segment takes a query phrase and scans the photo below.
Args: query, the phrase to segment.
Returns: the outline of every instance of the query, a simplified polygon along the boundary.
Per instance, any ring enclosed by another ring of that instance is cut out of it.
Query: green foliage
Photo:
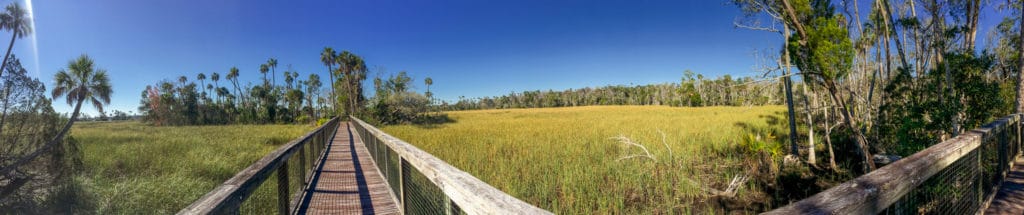
[[[951,130],[954,117],[958,117],[961,128],[969,129],[977,127],[987,122],[1010,113],[1012,104],[1007,98],[1012,98],[1015,80],[990,78],[992,74],[998,71],[992,69],[994,64],[993,56],[983,53],[980,57],[969,53],[956,52],[944,54],[946,60],[940,67],[945,67],[951,73],[953,82],[952,91],[947,88],[944,70],[931,70],[923,77],[913,78],[908,70],[900,69],[891,83],[883,89],[887,93],[880,111],[876,131],[882,147],[901,155],[909,155],[939,142],[944,137],[951,137]]]
[[[422,118],[424,113],[428,110],[428,106],[430,102],[429,98],[421,94],[416,93],[409,90],[411,84],[413,80],[404,71],[396,75],[390,76],[386,81],[379,78],[375,79],[375,89],[377,93],[371,101],[369,112],[375,122],[383,124],[404,124],[417,122]]]
[[[30,76],[16,55],[11,55],[4,67],[3,75],[0,80],[0,133],[0,167],[9,167],[17,161],[30,155],[58,135],[67,118],[55,112],[48,97],[44,83],[38,79]],[[68,203],[72,201],[59,201],[62,192],[69,192],[70,179],[80,167],[81,152],[77,151],[76,143],[70,139],[57,145],[10,173],[0,175],[0,210],[1,214],[43,214],[66,213],[56,210],[63,207],[61,203]]]
[[[763,137],[760,133],[747,133],[739,143],[739,148],[743,150],[742,153],[750,155],[757,155],[769,157],[776,161],[784,155],[783,146],[772,133],[765,133]]]
[[[790,37],[787,45],[793,60],[800,71],[810,75],[805,76],[815,83],[824,84],[840,80],[848,75],[852,66],[854,54],[853,45],[849,37],[849,33],[842,20],[846,19],[840,15],[833,14],[831,6],[826,2],[814,1],[814,7],[805,0],[795,0],[794,2],[797,13],[802,15],[807,38],[796,36]]]

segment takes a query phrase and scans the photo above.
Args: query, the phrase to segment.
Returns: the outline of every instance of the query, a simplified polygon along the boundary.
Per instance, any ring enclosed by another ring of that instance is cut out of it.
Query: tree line
[[[369,71],[362,57],[348,51],[336,52],[330,46],[321,51],[320,60],[327,69],[329,76],[325,79],[314,73],[303,78],[298,71],[288,68],[283,73],[283,85],[276,82],[277,59],[271,58],[259,66],[260,83],[240,83],[239,78],[244,73],[236,67],[230,68],[223,77],[217,72],[196,74],[194,79],[184,76],[177,77],[177,81],[162,81],[154,85],[148,85],[141,94],[139,112],[145,121],[158,125],[192,125],[223,124],[308,123],[320,121],[336,116],[358,115],[371,122],[386,123],[404,123],[417,121],[428,108],[427,96],[411,90],[412,80],[404,71],[386,78],[380,77],[382,70],[374,80],[375,95],[372,99],[365,96],[363,83]]]
[[[696,107],[707,106],[777,105],[782,103],[782,87],[775,77],[743,77],[737,78],[727,75],[712,79],[705,79],[704,75],[685,70],[680,83],[669,83],[628,86],[624,85],[617,85],[591,88],[571,89],[560,91],[549,90],[545,91],[536,90],[532,91],[515,92],[505,95],[492,97],[470,98],[461,98],[454,103],[442,102],[438,105],[443,110],[462,110],[485,109],[565,107],[596,105],[658,105]]]

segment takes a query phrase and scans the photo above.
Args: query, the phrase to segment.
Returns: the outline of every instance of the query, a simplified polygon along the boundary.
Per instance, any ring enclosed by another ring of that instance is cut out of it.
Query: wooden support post
[[[452,205],[454,204],[446,194],[443,199],[444,201],[445,210],[444,214],[447,215],[453,215],[453,209]]]
[[[278,180],[277,183],[278,191],[279,215],[285,215],[289,214],[289,203],[290,201],[288,187],[289,183],[288,178],[288,163],[286,159],[277,171]]]
[[[980,135],[979,141],[980,143],[979,148],[975,149],[976,157],[976,164],[974,168],[975,174],[975,191],[977,194],[976,199],[976,203],[979,209],[984,199],[984,189],[982,185],[983,180],[985,180],[984,173],[983,159],[984,151],[986,141],[985,135]]]
[[[405,176],[409,174],[407,174],[406,161],[399,155],[399,173],[398,177],[399,181],[399,204],[401,204],[400,210],[402,210],[402,214],[406,214],[408,211],[407,206],[406,191]]]
[[[390,169],[389,165],[387,165],[388,160],[389,162],[389,153],[387,153],[387,150],[383,150],[383,159],[376,159],[379,161],[384,161],[382,162],[377,162],[378,166],[379,167],[383,167],[383,174],[385,177],[385,181],[390,172],[389,169]]]
[[[1009,162],[1011,162],[1009,158],[1010,154],[1008,150],[1009,144],[1008,135],[1010,134],[1010,130],[1007,124],[1007,127],[1000,128],[999,132],[997,132],[998,136],[999,146],[999,172],[996,174],[999,174],[1001,179],[1009,169]]]
[[[305,143],[301,149],[299,153],[300,170],[302,173],[301,179],[302,181],[302,187],[305,187],[307,184],[307,173],[312,168],[306,166],[307,160],[306,154],[307,152],[306,148],[311,143]]]

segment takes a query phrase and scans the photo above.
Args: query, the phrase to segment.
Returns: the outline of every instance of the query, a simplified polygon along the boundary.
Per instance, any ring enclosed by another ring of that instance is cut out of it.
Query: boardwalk
[[[348,123],[343,123],[338,126],[338,131],[327,149],[327,155],[323,164],[317,167],[309,191],[305,193],[298,210],[299,214],[399,214],[400,212],[385,181],[374,164],[368,151],[354,130]]]
[[[1008,174],[991,204],[985,211],[985,214],[1024,214],[1024,157],[1020,157],[1014,162],[1014,166]]]

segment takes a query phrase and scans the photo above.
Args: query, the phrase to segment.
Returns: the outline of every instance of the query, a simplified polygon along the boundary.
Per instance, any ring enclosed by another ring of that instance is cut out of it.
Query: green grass
[[[701,213],[715,210],[718,203],[708,199],[696,183],[722,190],[732,176],[765,167],[756,167],[756,159],[737,152],[745,146],[744,141],[759,140],[776,144],[785,128],[784,106],[752,107],[720,107],[686,108],[654,106],[592,106],[588,107],[462,111],[446,113],[456,122],[430,126],[416,125],[385,126],[382,130],[419,147],[499,189],[527,202],[560,214]],[[635,158],[617,161],[621,156],[643,152],[635,147],[627,147],[612,138],[622,135],[647,147],[657,160]],[[752,186],[746,186],[739,194],[739,199],[764,202],[765,195]],[[663,144],[660,131],[665,134]]]
[[[93,208],[85,209],[98,214],[172,214],[187,206],[238,172],[283,144],[312,130],[312,126],[300,125],[253,125],[156,127],[137,122],[117,122],[89,123],[75,123],[71,133],[79,142],[83,155],[84,171],[74,179],[81,184]]]

